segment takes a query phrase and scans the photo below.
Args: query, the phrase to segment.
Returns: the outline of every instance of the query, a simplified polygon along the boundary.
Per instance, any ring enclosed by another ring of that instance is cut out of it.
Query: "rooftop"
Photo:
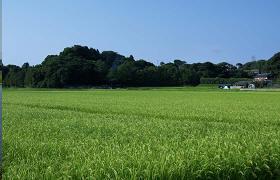
[[[257,78],[265,78],[270,76],[272,74],[268,73],[261,73],[263,74],[258,74],[254,77]]]

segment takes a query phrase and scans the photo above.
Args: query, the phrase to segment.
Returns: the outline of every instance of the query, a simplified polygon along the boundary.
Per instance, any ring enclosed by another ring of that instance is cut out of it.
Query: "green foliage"
[[[71,91],[41,89],[41,91],[4,89],[3,94],[3,179],[255,179],[279,179],[280,161],[280,117],[279,110],[280,92],[227,92],[204,86],[197,88],[159,88],[151,90],[101,90],[91,91],[87,90],[79,91],[75,90]]]
[[[15,65],[8,65],[7,68],[9,72],[5,77],[4,81],[4,85],[18,87],[23,87],[24,85],[25,72],[21,70],[21,68]],[[3,72],[3,73],[6,72],[6,68],[5,68]]]
[[[126,57],[113,51],[103,51],[101,54],[97,49],[89,48],[85,46],[74,45],[73,47],[67,47],[57,55],[48,55],[41,64],[34,66],[30,66],[27,62],[20,67],[13,65],[4,66],[0,63],[3,74],[3,82],[4,86],[12,87],[37,87],[54,88],[104,86],[118,87],[163,86],[180,86],[191,85],[195,86],[200,83],[200,79],[209,78],[221,78],[230,80],[232,78],[252,78],[256,72],[270,72],[275,80],[280,74],[280,53],[276,54],[268,61],[262,60],[250,62],[243,64],[239,63],[235,66],[231,64],[224,62],[218,64],[214,64],[210,62],[187,64],[187,62],[177,59],[169,63],[162,63],[158,66],[141,59],[136,61],[132,55]]]
[[[279,71],[280,67],[280,52],[276,54],[271,58],[270,58],[268,62],[267,62],[269,66],[268,65],[268,70],[271,71],[274,77],[280,77],[280,69]]]
[[[181,82],[185,85],[192,85],[194,86],[199,84],[200,83],[199,74],[194,71],[195,70],[187,67],[189,66],[185,65],[180,68]]]

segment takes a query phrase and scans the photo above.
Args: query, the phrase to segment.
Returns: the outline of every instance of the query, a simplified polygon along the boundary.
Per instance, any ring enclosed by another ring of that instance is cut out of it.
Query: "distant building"
[[[254,85],[255,83],[256,87],[261,87],[259,88],[266,87],[271,87],[272,85],[271,75],[270,73],[263,73],[261,74],[257,74],[254,78]]]
[[[218,87],[222,89],[253,89],[258,88],[271,87],[273,86],[271,78],[271,74],[269,73],[263,73],[259,74],[260,73],[256,74],[252,80],[240,81],[236,82],[232,84],[219,84]]]
[[[234,86],[242,88],[248,88],[249,85],[253,83],[250,81],[239,81],[235,83]]]
[[[258,82],[259,81],[263,81],[270,80],[268,79],[272,76],[271,75],[270,73],[261,73],[263,74],[258,74],[254,77],[254,81]]]

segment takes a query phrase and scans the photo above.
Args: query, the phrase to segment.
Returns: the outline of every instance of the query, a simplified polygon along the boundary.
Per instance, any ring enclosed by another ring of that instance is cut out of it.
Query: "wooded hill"
[[[251,78],[257,73],[261,73],[266,72],[271,73],[274,80],[280,79],[280,53],[276,54],[267,60],[262,60],[254,61],[243,64],[239,63],[234,65],[224,62],[216,64],[209,62],[190,64],[181,60],[175,60],[169,63],[161,63],[157,66],[150,62],[141,59],[136,61],[133,56],[126,57],[113,51],[104,51],[100,53],[97,49],[89,48],[86,46],[74,45],[76,46],[66,48],[57,55],[48,55],[40,65],[30,66],[29,63],[24,63],[21,67],[16,65],[5,65],[1,64],[3,83],[4,86],[13,87],[60,88],[71,87],[91,87],[95,86],[108,87],[146,86],[171,86],[194,85],[200,84],[200,78],[221,78],[225,79],[234,78]]]

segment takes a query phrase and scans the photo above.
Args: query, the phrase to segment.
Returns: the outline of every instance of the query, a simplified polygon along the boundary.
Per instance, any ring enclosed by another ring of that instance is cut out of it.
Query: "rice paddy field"
[[[280,179],[280,92],[258,92],[226,91],[207,88],[163,88],[161,89],[100,90],[69,90],[3,89],[3,179],[146,179]]]

